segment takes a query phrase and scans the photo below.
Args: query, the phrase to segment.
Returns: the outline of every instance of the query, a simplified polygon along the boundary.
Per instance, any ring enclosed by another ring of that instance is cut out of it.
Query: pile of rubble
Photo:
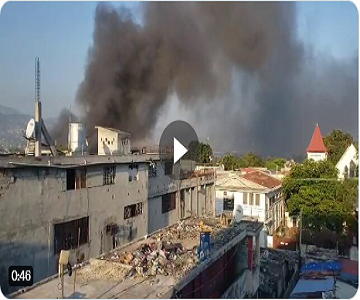
[[[127,277],[138,276],[146,277],[158,275],[171,275],[178,279],[181,278],[189,272],[198,262],[196,255],[196,246],[192,249],[184,249],[181,243],[173,243],[159,240],[151,243],[143,243],[139,248],[134,251],[124,252],[119,255],[116,251],[109,257],[104,257],[100,258],[103,259],[119,263],[124,268],[128,270]]]
[[[222,226],[220,220],[192,218],[177,223],[154,234],[148,239],[139,244],[129,248],[125,251],[118,250],[105,255],[100,258],[97,263],[90,264],[91,276],[86,276],[90,278],[96,277],[124,279],[131,277],[149,277],[158,275],[173,276],[177,282],[189,273],[200,262],[197,256],[201,226],[207,226],[211,227],[211,251],[217,249],[232,239],[244,229],[239,226]],[[102,271],[105,267],[111,268],[108,273]]]

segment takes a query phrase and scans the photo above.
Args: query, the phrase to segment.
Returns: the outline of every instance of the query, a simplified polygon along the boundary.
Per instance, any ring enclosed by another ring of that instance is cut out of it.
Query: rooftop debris
[[[246,228],[242,225],[222,226],[220,220],[214,219],[206,219],[192,218],[177,222],[172,226],[161,230],[142,242],[134,248],[126,247],[104,255],[97,259],[91,260],[89,266],[84,267],[79,273],[85,283],[91,279],[102,278],[121,280],[128,278],[144,277],[148,278],[158,275],[173,276],[177,282],[189,273],[194,267],[200,263],[197,257],[197,250],[200,240],[200,233],[203,228],[211,228],[211,251],[216,250],[233,239],[237,235]]]

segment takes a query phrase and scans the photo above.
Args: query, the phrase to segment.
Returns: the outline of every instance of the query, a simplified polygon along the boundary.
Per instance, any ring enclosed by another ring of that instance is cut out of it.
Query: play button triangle
[[[185,147],[174,137],[174,164],[184,155],[188,152],[188,149]]]

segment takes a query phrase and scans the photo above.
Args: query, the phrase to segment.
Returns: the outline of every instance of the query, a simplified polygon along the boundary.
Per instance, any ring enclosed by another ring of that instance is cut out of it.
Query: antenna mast
[[[36,57],[35,60],[35,156],[37,157],[41,156],[41,142],[42,122],[41,106],[40,97],[40,61],[39,57]]]
[[[40,101],[40,61],[39,57],[36,57],[35,60],[35,101],[38,102]]]

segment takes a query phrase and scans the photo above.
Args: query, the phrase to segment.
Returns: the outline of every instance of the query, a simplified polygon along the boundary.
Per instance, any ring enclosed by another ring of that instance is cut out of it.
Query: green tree
[[[242,168],[249,167],[263,167],[265,164],[261,157],[253,153],[249,153],[240,157],[239,161],[238,162],[238,167]]]
[[[199,163],[207,163],[211,162],[212,154],[213,154],[211,146],[208,144],[207,144],[200,142],[199,153]]]
[[[234,169],[238,168],[238,159],[235,155],[231,154],[228,154],[224,156],[222,160],[222,164],[224,165],[224,169],[227,170],[236,170]]]
[[[285,165],[286,161],[286,159],[282,158],[271,158],[267,160],[266,159],[265,166],[268,170],[278,170],[282,169]]]
[[[323,161],[315,162],[312,160],[307,160],[302,164],[296,165],[291,171],[290,175],[286,177],[283,183],[283,194],[285,198],[288,210],[290,215],[298,214],[301,210],[305,227],[312,230],[320,230],[326,228],[339,234],[343,232],[344,228],[344,222],[349,224],[354,222],[354,210],[358,196],[357,192],[358,184],[357,180],[349,180],[341,181],[337,179],[337,170],[331,161]]]
[[[328,151],[329,156],[329,160],[334,164],[336,164],[339,160],[349,145],[350,146],[353,142],[354,144],[354,140],[353,138],[349,133],[343,132],[340,130],[333,130],[331,133],[324,138],[324,143]]]

